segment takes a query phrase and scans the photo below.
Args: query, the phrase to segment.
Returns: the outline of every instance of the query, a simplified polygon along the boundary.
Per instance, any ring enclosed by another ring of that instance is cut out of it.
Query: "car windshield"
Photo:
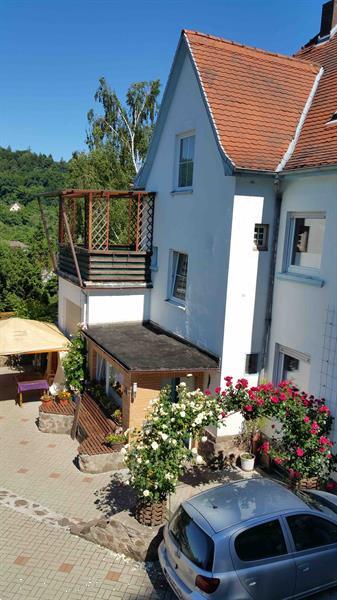
[[[212,570],[214,551],[214,545],[212,539],[199,527],[181,506],[178,511],[174,516],[170,524],[169,529],[170,533],[174,539],[180,550],[187,558],[197,566],[208,571]]]
[[[336,518],[337,514],[337,506],[333,503],[324,497],[315,494],[308,491],[298,490],[294,493],[311,508],[321,512],[328,516],[332,516]]]

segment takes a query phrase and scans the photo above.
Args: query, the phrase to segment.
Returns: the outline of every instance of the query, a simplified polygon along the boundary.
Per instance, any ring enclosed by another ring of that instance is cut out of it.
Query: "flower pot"
[[[243,471],[249,472],[254,470],[255,459],[255,455],[248,453],[244,453],[240,455],[241,467]]]
[[[52,402],[53,398],[51,395],[44,394],[40,399],[41,399],[42,403],[47,404]]]
[[[159,526],[165,521],[166,515],[167,502],[166,499],[162,501],[155,503],[147,502],[143,500],[139,501],[136,507],[136,518],[142,525],[149,526]]]
[[[289,487],[292,489],[315,489],[319,489],[319,480],[317,476],[312,476],[314,477],[309,477],[305,478],[297,479],[293,477],[289,477]]]

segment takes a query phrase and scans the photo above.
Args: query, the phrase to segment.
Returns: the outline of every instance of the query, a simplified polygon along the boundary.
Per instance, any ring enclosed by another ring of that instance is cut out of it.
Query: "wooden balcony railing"
[[[150,261],[152,252],[153,221],[154,213],[154,194],[142,191],[120,191],[68,189],[44,195],[59,197],[59,253],[56,268],[59,273],[76,277],[82,287],[84,282],[130,282],[151,283]]]

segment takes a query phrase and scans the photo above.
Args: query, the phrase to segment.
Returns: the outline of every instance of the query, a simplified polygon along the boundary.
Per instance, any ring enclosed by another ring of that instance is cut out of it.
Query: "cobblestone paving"
[[[159,568],[134,562],[74,536],[63,530],[55,528],[4,506],[0,506],[0,600],[81,600],[86,599],[95,600],[146,600],[150,599],[173,600],[174,596],[170,592],[163,580]]]

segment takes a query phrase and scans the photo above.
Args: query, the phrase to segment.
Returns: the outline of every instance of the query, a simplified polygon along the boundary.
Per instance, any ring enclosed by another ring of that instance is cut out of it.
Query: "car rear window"
[[[173,518],[170,525],[169,530],[179,549],[187,558],[197,566],[208,571],[212,570],[214,554],[214,544],[211,538],[199,527],[181,506]]]
[[[327,516],[331,516],[336,518],[337,514],[337,506],[330,501],[326,498],[322,496],[317,495],[308,491],[296,490],[295,492],[298,497],[303,501],[311,508],[315,510],[319,511],[323,513]]]

